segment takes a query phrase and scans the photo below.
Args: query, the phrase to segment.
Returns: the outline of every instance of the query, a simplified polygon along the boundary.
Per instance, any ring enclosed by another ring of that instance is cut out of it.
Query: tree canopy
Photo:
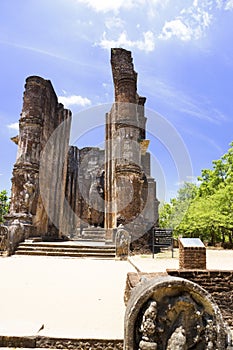
[[[207,241],[212,244],[219,242],[228,242],[232,244],[233,236],[233,141],[227,153],[222,156],[219,160],[213,160],[213,169],[203,169],[200,176],[198,178],[199,184],[185,183],[178,193],[176,198],[171,199],[170,203],[165,203],[160,210],[160,226],[164,228],[173,228],[176,236],[181,235],[187,237],[199,237],[203,240]]]
[[[7,213],[9,209],[9,201],[8,197],[7,192],[6,190],[2,190],[0,193],[0,224],[3,223],[4,219],[4,215],[7,214]]]

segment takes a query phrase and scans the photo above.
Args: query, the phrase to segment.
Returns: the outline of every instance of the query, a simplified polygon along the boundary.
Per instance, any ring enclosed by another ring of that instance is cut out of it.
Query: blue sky
[[[131,50],[134,60],[135,69],[138,73],[138,93],[147,97],[148,136],[151,140],[150,149],[152,156],[153,175],[157,179],[160,199],[173,197],[182,181],[195,179],[203,168],[210,168],[213,159],[217,159],[229,149],[229,144],[233,139],[233,106],[232,102],[233,86],[233,0],[117,0],[113,1],[101,0],[0,0],[0,70],[1,74],[0,89],[1,96],[0,111],[0,189],[10,189],[10,179],[16,156],[17,147],[9,138],[17,134],[17,123],[20,116],[25,79],[32,74],[51,80],[60,101],[73,112],[78,124],[84,123],[82,111],[89,108],[90,115],[95,130],[88,132],[76,142],[79,146],[100,144],[103,138],[104,113],[113,101],[113,86],[109,60],[111,47],[121,47]],[[103,105],[103,122],[95,121],[95,107]]]

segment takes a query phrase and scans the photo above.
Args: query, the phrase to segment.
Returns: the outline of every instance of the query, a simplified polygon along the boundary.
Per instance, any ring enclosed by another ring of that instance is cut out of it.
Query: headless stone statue
[[[166,350],[186,350],[186,338],[185,329],[181,326],[177,328],[176,328],[174,332],[172,334],[168,342]]]
[[[92,183],[89,192],[89,223],[92,225],[96,226],[100,226],[103,220],[104,204],[102,196],[103,195],[103,191],[99,184],[99,183],[98,179],[94,179]]]
[[[120,258],[121,259],[127,259],[127,258],[129,254],[129,250],[130,238],[129,233],[124,227],[122,224],[120,224],[117,230],[116,237],[116,257]]]
[[[142,334],[142,339],[139,344],[139,350],[157,350],[157,344],[154,340],[155,330],[156,332],[156,326],[155,322],[157,315],[157,305],[156,301],[151,301],[148,307],[144,313],[140,329],[140,331]]]

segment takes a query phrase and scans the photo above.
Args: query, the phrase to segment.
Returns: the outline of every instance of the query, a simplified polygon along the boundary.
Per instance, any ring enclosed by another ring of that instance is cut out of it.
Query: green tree
[[[8,213],[9,207],[9,200],[7,195],[7,191],[6,190],[2,190],[0,193],[0,223],[3,223],[4,219],[4,215]]]
[[[198,189],[196,185],[192,183],[185,182],[182,188],[179,189],[178,193],[176,198],[171,199],[170,203],[166,203],[161,207],[160,212],[159,219],[160,227],[165,228],[173,228],[175,236],[180,234],[179,226],[183,219],[191,203],[196,196],[198,191]]]
[[[229,149],[226,154],[223,155],[219,160],[215,160],[212,162],[213,166],[213,169],[206,169],[202,170],[202,175],[197,179],[201,182],[199,189],[199,196],[206,196],[214,194],[219,188],[224,187],[228,184],[233,183],[233,142],[232,142]]]
[[[176,198],[172,199],[169,204],[165,203],[160,210],[160,227],[173,227],[175,236],[182,235],[186,237],[198,237],[214,245],[217,241],[226,244],[233,244],[233,141],[228,151],[218,160],[214,160],[212,169],[203,169],[200,177],[198,177],[199,182],[199,186],[189,183],[185,183],[183,187],[178,191]]]
[[[217,242],[222,242],[223,244],[226,240],[232,243],[233,237],[233,184],[230,184],[224,187],[220,187],[214,194],[208,196],[196,197],[190,206],[179,227],[179,229],[185,236],[192,237],[198,237],[209,242],[213,245]]]

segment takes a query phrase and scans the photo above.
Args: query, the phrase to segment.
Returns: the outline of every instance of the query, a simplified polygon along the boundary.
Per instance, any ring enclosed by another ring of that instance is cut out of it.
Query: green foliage
[[[201,183],[199,190],[199,196],[205,196],[214,194],[217,190],[233,182],[233,142],[229,145],[231,146],[226,154],[225,154],[218,160],[213,160],[213,169],[206,169],[202,170],[202,175],[198,179]]]
[[[4,220],[4,215],[8,213],[9,207],[9,200],[7,195],[7,191],[6,190],[2,190],[0,193],[0,222],[1,224]]]
[[[160,221],[160,226],[163,228],[171,228],[174,230],[174,234],[177,235],[180,233],[179,226],[185,215],[191,203],[196,196],[198,191],[198,187],[195,184],[186,182],[182,188],[178,192],[177,198],[171,199],[171,203],[165,203],[160,210],[160,215],[159,213]]]
[[[207,241],[212,244],[219,242],[228,242],[232,243],[233,239],[233,143],[231,143],[229,150],[218,160],[213,161],[213,169],[204,169],[198,179],[201,185],[197,186],[191,183],[185,183],[183,187],[179,190],[176,198],[171,200],[169,204],[164,204],[160,210],[160,223],[161,227],[172,227],[176,236],[181,235],[188,237],[199,237],[203,240]]]

